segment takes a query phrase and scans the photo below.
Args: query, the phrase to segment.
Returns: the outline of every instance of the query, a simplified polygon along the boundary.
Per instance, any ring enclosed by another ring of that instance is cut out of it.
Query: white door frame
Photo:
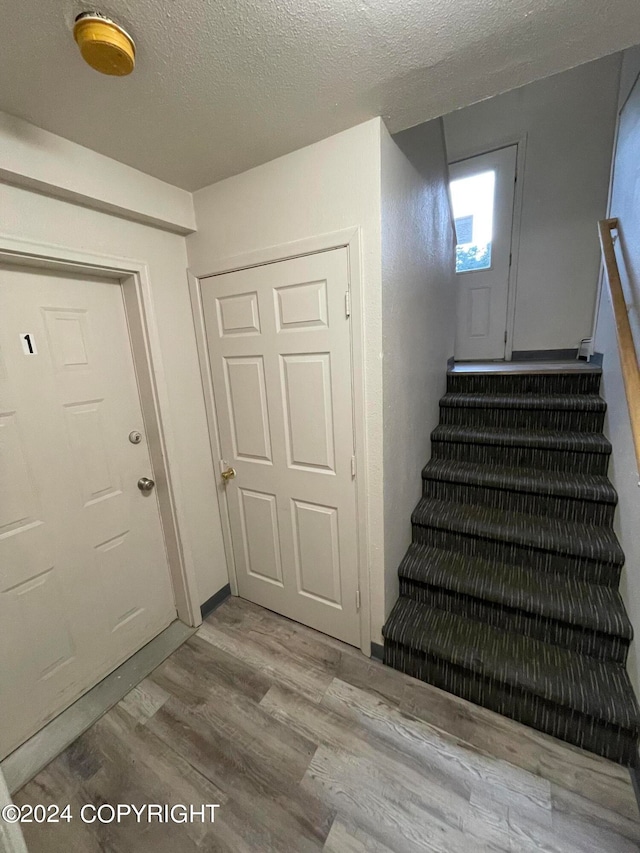
[[[356,503],[357,525],[358,581],[360,593],[360,648],[365,655],[371,655],[369,577],[367,503],[367,475],[365,399],[363,354],[364,350],[361,243],[360,227],[356,227],[270,247],[237,256],[215,258],[206,270],[188,271],[188,275],[202,380],[214,467],[217,472],[222,454],[210,366],[208,356],[201,289],[201,280],[209,277],[340,248],[347,248],[349,285],[351,296],[351,341],[353,412],[356,464]],[[226,559],[232,594],[239,595],[226,493],[219,480],[217,489]]]
[[[13,823],[0,819],[0,853],[28,853],[21,827],[19,822]],[[1,767],[0,769],[0,810],[13,804]]]
[[[170,425],[168,397],[162,364],[158,333],[154,314],[151,284],[147,266],[144,262],[80,252],[63,247],[17,239],[0,233],[0,265],[38,268],[52,271],[91,275],[113,280],[121,285],[148,446],[156,482],[161,522],[178,617],[185,624],[195,627],[202,622],[194,564],[180,536],[180,529],[185,527],[181,510],[181,491],[178,479],[171,471],[172,449],[175,445]]]
[[[516,162],[516,179],[514,197],[511,243],[511,251],[512,257],[508,285],[506,325],[505,361],[511,361],[512,357],[515,322],[515,315],[517,292],[517,280],[524,192],[524,181],[527,137],[527,133],[517,136],[507,136],[495,141],[489,146],[475,146],[458,152],[454,160],[449,161],[449,165],[515,145],[517,149]]]

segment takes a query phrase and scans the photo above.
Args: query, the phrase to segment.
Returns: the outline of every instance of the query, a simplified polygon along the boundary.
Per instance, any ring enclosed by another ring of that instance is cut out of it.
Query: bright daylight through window
[[[495,177],[495,171],[491,170],[456,180],[451,182],[451,194],[457,235],[456,258],[456,273],[491,268],[491,257]]]

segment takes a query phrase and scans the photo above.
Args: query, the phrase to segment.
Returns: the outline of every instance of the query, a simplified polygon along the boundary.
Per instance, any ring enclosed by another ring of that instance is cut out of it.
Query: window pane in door
[[[456,252],[456,273],[478,270],[489,269],[491,264],[495,175],[495,171],[491,170],[453,181],[450,184],[457,239]]]

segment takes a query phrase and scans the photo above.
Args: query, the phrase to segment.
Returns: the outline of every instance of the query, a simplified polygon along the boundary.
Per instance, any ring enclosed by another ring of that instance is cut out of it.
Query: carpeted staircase
[[[615,761],[628,765],[637,763],[640,711],[624,666],[633,631],[618,590],[624,555],[612,528],[617,496],[606,475],[611,448],[602,431],[606,405],[599,395],[600,369],[563,369],[548,366],[537,370],[523,366],[521,373],[476,370],[458,365],[447,373],[447,392],[440,402],[440,424],[432,434],[432,458],[422,472],[424,495],[412,514],[413,540],[399,568],[400,595],[384,627],[386,664],[457,695]]]

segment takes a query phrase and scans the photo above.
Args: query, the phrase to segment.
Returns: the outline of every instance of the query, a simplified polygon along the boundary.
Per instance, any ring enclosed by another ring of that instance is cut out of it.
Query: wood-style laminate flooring
[[[356,650],[235,597],[212,614],[196,634],[15,796],[15,803],[72,804],[73,822],[23,826],[30,853],[186,853],[190,851],[371,853],[507,851],[511,853],[614,853],[640,850],[640,818],[627,770],[370,661]],[[84,824],[76,817],[84,803],[220,804],[214,824],[137,824],[132,817],[119,824]]]

